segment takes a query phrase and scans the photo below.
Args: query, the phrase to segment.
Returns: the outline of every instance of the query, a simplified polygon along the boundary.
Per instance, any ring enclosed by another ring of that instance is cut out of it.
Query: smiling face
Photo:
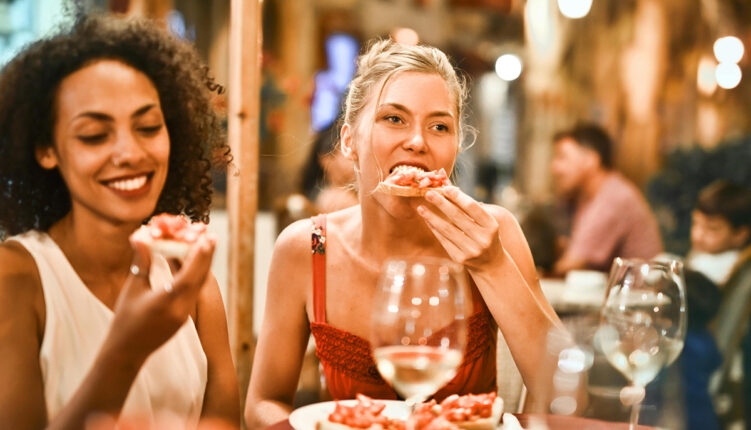
[[[128,222],[139,223],[150,216],[154,210],[167,176],[170,142],[160,105],[158,92],[148,77],[134,68],[116,60],[101,60],[86,65],[62,80],[56,94],[53,130],[54,146],[37,150],[37,159],[43,168],[58,169],[71,195],[73,212],[82,211],[113,222]]]
[[[417,72],[402,72],[391,77],[383,87],[379,97],[380,86],[376,85],[355,127],[345,125],[342,131],[342,144],[344,152],[357,163],[360,173],[360,184],[363,196],[373,195],[377,198],[395,198],[372,192],[380,181],[387,177],[397,166],[404,165],[414,166],[428,171],[442,168],[451,173],[458,150],[458,127],[456,105],[444,80],[438,74]]]

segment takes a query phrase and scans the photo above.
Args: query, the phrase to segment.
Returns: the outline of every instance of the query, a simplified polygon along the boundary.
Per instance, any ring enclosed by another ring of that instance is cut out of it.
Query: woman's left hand
[[[455,186],[445,187],[441,192],[431,190],[424,196],[426,200],[442,213],[437,213],[426,205],[422,204],[418,206],[417,210],[447,252],[450,258],[456,262],[464,265],[469,269],[482,269],[497,264],[504,255],[503,248],[499,234],[499,225],[496,219],[482,207],[479,203]]]

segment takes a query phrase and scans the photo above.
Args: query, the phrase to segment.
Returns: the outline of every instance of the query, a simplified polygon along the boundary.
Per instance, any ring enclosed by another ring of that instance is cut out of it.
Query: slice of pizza
[[[335,410],[329,415],[327,420],[319,421],[316,425],[316,430],[348,430],[357,429],[380,430],[405,430],[405,421],[381,415],[386,405],[362,394],[357,394],[355,403],[351,404],[336,403]]]
[[[429,190],[451,185],[447,175],[443,168],[432,171],[426,171],[419,167],[407,165],[400,165],[395,167],[389,176],[378,184],[375,191],[393,195],[407,197],[415,197],[424,196]]]
[[[416,406],[408,421],[407,428],[411,430],[454,430],[458,429],[471,430],[495,430],[500,421],[503,407],[503,400],[494,392],[485,394],[451,395],[438,404],[433,399],[429,402]]]
[[[201,222],[191,223],[187,217],[179,215],[164,214],[155,215],[147,224],[142,226],[133,233],[133,238],[149,245],[154,253],[160,254],[167,258],[172,258],[183,260],[187,255],[192,245],[196,243],[200,237],[206,234],[207,229],[207,225]]]
[[[452,395],[443,400],[440,405],[442,416],[448,421],[461,429],[470,430],[492,430],[496,428],[500,422],[503,409],[503,400],[494,392],[482,394]]]

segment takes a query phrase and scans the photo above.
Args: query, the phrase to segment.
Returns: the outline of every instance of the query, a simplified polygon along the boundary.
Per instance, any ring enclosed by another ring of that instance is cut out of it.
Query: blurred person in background
[[[685,279],[688,321],[686,339],[678,362],[683,386],[685,420],[688,430],[714,430],[720,427],[719,420],[713,406],[709,391],[710,378],[714,371],[718,369],[722,362],[722,357],[708,326],[717,313],[722,299],[722,293],[714,283],[702,273],[692,270],[685,270]]]
[[[335,121],[316,136],[314,143],[303,171],[300,187],[304,194],[313,204],[318,213],[329,213],[359,204],[355,184],[356,177],[351,161],[347,159],[339,148],[338,143],[339,139],[338,132],[339,121]]]
[[[701,190],[692,216],[691,237],[691,250],[687,257],[687,266],[704,274],[719,286],[723,287],[736,266],[751,255],[751,190],[745,186],[724,180],[718,180]]]
[[[612,141],[605,131],[597,125],[584,123],[554,135],[554,148],[551,168],[555,190],[571,214],[570,234],[560,240],[562,254],[553,267],[553,275],[563,276],[570,270],[584,269],[608,271],[614,257],[651,259],[663,250],[657,222],[646,200],[637,187],[613,168]]]
[[[224,421],[237,429],[240,416],[238,385],[230,352],[224,308],[216,278],[209,272],[216,241],[201,236],[181,265],[151,252],[149,246],[129,237],[143,222],[158,213],[184,214],[196,221],[208,221],[212,193],[210,172],[213,150],[229,154],[221,122],[210,105],[211,92],[217,88],[193,47],[166,33],[150,21],[109,17],[78,17],[71,25],[26,47],[0,72],[0,229],[10,235],[0,247],[0,429],[83,429],[92,415],[104,414],[153,425],[164,413],[193,428],[201,418]]]

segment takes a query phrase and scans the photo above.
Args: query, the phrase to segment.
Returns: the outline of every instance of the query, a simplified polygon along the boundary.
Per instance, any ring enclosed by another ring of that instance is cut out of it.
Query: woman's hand
[[[151,253],[148,245],[136,240],[130,239],[135,252],[134,261],[129,275],[115,305],[113,323],[105,345],[138,360],[145,360],[149,354],[166,342],[185,322],[191,311],[195,310],[199,294],[210,272],[210,267],[215,245],[215,239],[203,236],[196,243],[174,277],[171,284],[151,287],[148,276],[151,264]]]
[[[456,187],[445,187],[442,192],[430,191],[425,195],[425,200],[436,208],[439,212],[429,209],[427,205],[418,205],[417,210],[449,255],[452,260],[465,266],[470,269],[480,269],[497,264],[504,257],[503,248],[499,234],[499,225],[495,218],[490,214],[476,201]]]

